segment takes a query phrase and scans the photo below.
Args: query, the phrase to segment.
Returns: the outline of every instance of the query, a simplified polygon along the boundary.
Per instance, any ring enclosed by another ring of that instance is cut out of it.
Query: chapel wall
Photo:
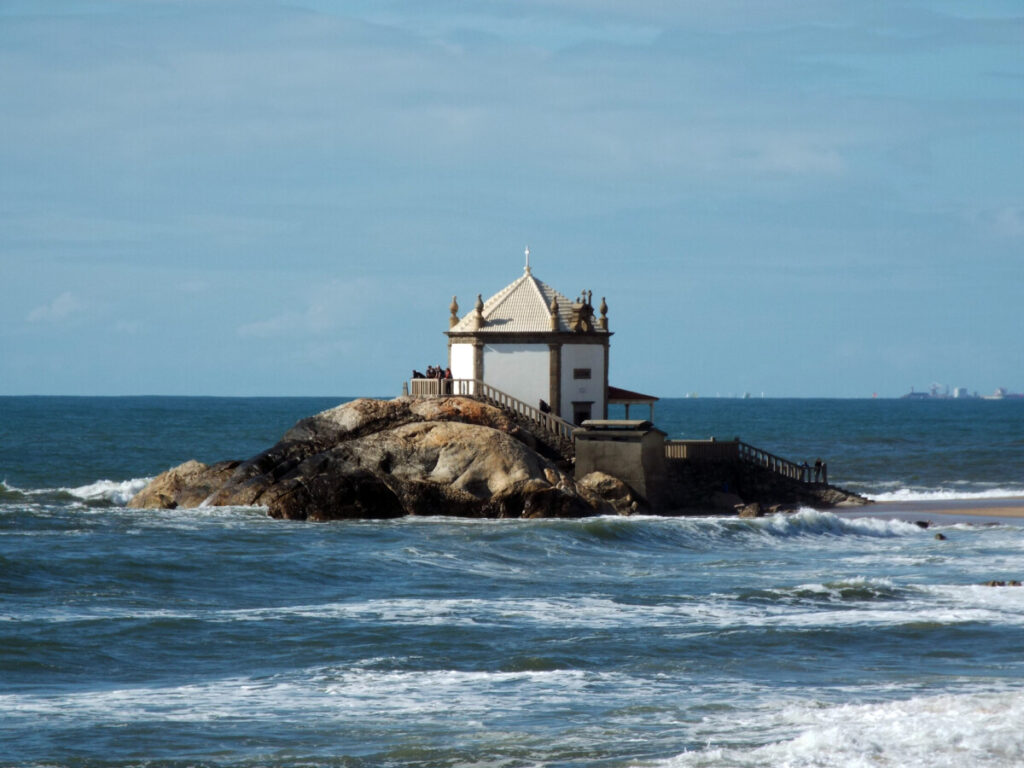
[[[571,423],[574,419],[573,402],[592,402],[590,418],[603,419],[605,403],[605,347],[601,344],[564,344],[561,349],[561,391],[560,416]],[[589,378],[582,378],[584,371],[589,371]]]
[[[502,391],[534,407],[538,407],[540,400],[548,401],[550,380],[550,351],[547,344],[510,343],[485,345],[483,350],[484,370],[484,381]]]
[[[470,379],[474,378],[474,370],[473,366],[474,356],[474,344],[465,344],[453,343],[450,347],[450,367],[454,378],[459,379]]]

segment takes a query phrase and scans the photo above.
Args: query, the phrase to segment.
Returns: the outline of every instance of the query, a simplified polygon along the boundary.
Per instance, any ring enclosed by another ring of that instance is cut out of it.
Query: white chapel
[[[580,424],[586,419],[607,419],[609,396],[608,375],[610,330],[608,326],[607,305],[603,297],[596,318],[591,291],[584,291],[572,300],[535,277],[530,270],[528,249],[525,271],[519,278],[485,301],[478,295],[473,311],[460,318],[457,301],[453,296],[448,330],[449,362],[453,378],[480,380],[520,400],[537,407],[548,406],[553,413],[574,424]]]

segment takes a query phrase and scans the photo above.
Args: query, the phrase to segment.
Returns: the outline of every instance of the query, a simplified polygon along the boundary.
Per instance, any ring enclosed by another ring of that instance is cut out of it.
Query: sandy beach
[[[892,502],[886,501],[855,509],[836,511],[840,516],[849,518],[862,517],[876,517],[914,521],[926,521],[938,524],[971,523],[1004,523],[1024,525],[1024,497],[1007,497],[977,499]]]

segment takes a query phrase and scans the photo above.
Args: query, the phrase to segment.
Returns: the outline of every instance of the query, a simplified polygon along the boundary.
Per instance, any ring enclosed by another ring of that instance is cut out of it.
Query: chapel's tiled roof
[[[550,313],[551,301],[557,297],[558,303],[558,331],[565,332],[571,328],[573,302],[567,297],[533,276],[528,269],[521,277],[484,302],[483,312],[484,326],[478,330],[474,328],[475,309],[471,309],[449,332],[503,333],[518,332],[552,332]]]

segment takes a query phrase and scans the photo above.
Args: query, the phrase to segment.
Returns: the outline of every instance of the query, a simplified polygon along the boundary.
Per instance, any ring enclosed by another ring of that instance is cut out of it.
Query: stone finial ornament
[[[601,303],[599,308],[600,316],[598,324],[601,329],[607,331],[608,329],[608,320],[607,316],[608,308],[605,297],[602,297]]]
[[[585,289],[572,308],[572,316],[571,331],[579,333],[588,333],[594,330],[594,315],[593,308],[590,302],[591,295]]]
[[[473,327],[474,330],[478,330],[486,325],[483,315],[483,309],[484,305],[481,294],[478,294],[474,308]]]
[[[557,295],[552,300],[550,308],[550,326],[552,331],[557,331],[559,323],[559,305]]]
[[[453,295],[450,307],[450,311],[449,328],[453,327],[459,322],[458,313],[459,307],[455,296]]]

